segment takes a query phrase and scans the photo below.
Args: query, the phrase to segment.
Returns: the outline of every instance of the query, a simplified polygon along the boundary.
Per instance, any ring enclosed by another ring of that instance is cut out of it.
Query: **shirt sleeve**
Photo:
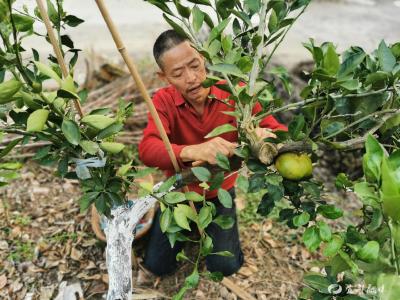
[[[288,130],[287,126],[278,122],[272,115],[267,115],[259,124],[259,126],[263,128],[269,128],[275,131],[279,130],[286,131]],[[252,114],[256,114],[262,111],[262,108],[259,102],[257,102],[253,108]]]
[[[162,140],[153,118],[149,112],[148,117],[148,123],[146,128],[144,129],[143,136],[138,148],[139,154],[139,158],[146,166],[153,167],[157,167],[163,170],[174,170],[173,165],[163,141]],[[153,102],[168,137],[170,138],[170,124],[167,112],[161,96],[156,94],[153,99]],[[177,159],[179,165],[182,169],[184,166],[183,162],[180,158],[180,153],[186,145],[171,144],[174,153]]]

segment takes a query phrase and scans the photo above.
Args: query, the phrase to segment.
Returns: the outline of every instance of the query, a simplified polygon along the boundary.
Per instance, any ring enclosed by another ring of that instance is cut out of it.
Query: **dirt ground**
[[[80,214],[77,200],[80,194],[77,182],[65,180],[52,176],[53,169],[32,163],[28,163],[21,172],[21,177],[5,189],[0,189],[0,275],[0,299],[55,299],[59,292],[67,286],[81,287],[85,299],[103,299],[107,290],[108,277],[104,257],[105,243],[98,240],[92,231],[89,214]],[[228,278],[257,299],[296,299],[302,285],[302,275],[309,270],[318,271],[318,267],[314,265],[313,260],[318,254],[311,255],[301,244],[298,231],[290,230],[284,225],[269,219],[264,219],[255,213],[258,198],[254,195],[245,199],[236,199],[247,206],[239,213],[240,233],[245,259],[245,263],[238,273]],[[155,286],[155,278],[151,276],[149,284],[135,285],[135,299],[168,299],[178,291],[185,276],[191,272],[190,264],[182,264],[177,273],[165,277]],[[220,283],[202,279],[197,289],[188,293],[186,299],[238,299],[237,295],[233,293]],[[136,241],[133,248],[139,265],[145,240]],[[351,202],[340,200],[340,194],[331,194],[338,199],[337,204],[347,206],[350,215],[354,206]],[[197,249],[188,246],[186,253],[193,254]],[[137,268],[134,263],[133,278],[136,282]],[[203,264],[200,270],[205,270]]]

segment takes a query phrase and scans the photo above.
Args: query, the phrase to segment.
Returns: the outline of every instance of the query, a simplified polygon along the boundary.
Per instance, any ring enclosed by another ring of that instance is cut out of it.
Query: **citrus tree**
[[[324,259],[321,263],[324,267],[324,273],[306,275],[304,281],[307,286],[300,294],[301,299],[365,299],[370,298],[395,299],[399,289],[399,246],[398,228],[400,200],[399,195],[399,110],[400,42],[389,46],[383,40],[371,55],[356,45],[339,54],[334,44],[327,42],[317,45],[312,39],[303,45],[311,52],[315,67],[308,75],[307,85],[301,92],[299,102],[283,103],[277,92],[277,83],[282,84],[290,96],[291,87],[287,72],[282,66],[271,66],[271,59],[290,28],[308,6],[310,0],[255,0],[233,1],[189,0],[191,6],[185,6],[179,1],[167,1],[147,0],[163,11],[163,17],[177,32],[189,38],[197,49],[207,60],[210,74],[203,85],[207,87],[213,85],[229,92],[228,107],[234,100],[234,107],[224,112],[236,118],[238,127],[227,124],[216,128],[205,137],[210,138],[231,131],[238,131],[240,148],[235,154],[244,161],[249,176],[238,176],[237,187],[245,193],[265,191],[259,202],[258,213],[267,217],[273,209],[279,214],[279,219],[291,228],[299,228],[305,245],[311,252],[321,249]],[[329,220],[341,218],[344,212],[336,205],[326,200],[323,184],[312,177],[312,160],[317,161],[316,149],[330,149],[340,150],[365,149],[363,160],[364,176],[351,182],[345,174],[339,174],[335,183],[337,187],[356,193],[362,205],[362,215],[355,224],[349,224],[345,231],[335,230],[329,226]],[[276,132],[277,137],[260,141],[254,133],[260,122],[265,116],[290,110],[296,110],[287,132]],[[216,189],[224,173],[208,172],[203,166],[191,169],[206,189]],[[196,220],[188,208],[186,217],[205,227],[213,218],[213,211],[203,209]],[[347,286],[361,283],[375,287],[374,291],[367,293],[365,288],[356,295]],[[197,267],[188,279],[183,289],[197,285]],[[171,208],[164,210],[162,218],[164,230],[168,233],[168,223]],[[222,169],[230,170],[229,159],[219,155],[218,164]],[[256,101],[262,105],[264,111],[256,115],[251,113]],[[199,38],[201,28],[209,28],[206,40]],[[218,197],[222,204],[229,203],[223,193],[220,188]],[[207,237],[203,237],[200,254],[204,253]],[[277,202],[285,202],[285,206],[276,206]]]

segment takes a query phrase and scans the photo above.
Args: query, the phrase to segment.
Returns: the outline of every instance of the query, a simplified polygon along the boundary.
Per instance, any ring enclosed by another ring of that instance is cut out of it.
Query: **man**
[[[181,168],[190,167],[193,162],[207,162],[215,165],[217,152],[230,157],[233,154],[238,142],[237,132],[226,133],[210,140],[203,139],[213,129],[223,124],[229,123],[236,126],[236,119],[221,112],[234,109],[215,98],[223,100],[228,98],[230,94],[214,86],[207,88],[202,87],[201,83],[205,80],[207,75],[204,57],[193,48],[188,40],[182,37],[172,30],[168,30],[161,34],[154,44],[153,53],[160,70],[157,75],[169,85],[157,91],[153,97],[153,101],[171,143],[179,164]],[[213,252],[230,251],[235,257],[224,257],[216,255],[211,255],[206,258],[206,266],[210,272],[218,271],[227,276],[236,272],[243,263],[243,255],[240,244],[236,218],[235,204],[231,209],[223,207],[217,199],[217,190],[207,192],[206,197],[209,201],[213,201],[216,206],[217,215],[228,215],[234,218],[236,224],[230,229],[224,230],[212,222],[205,230],[213,240]],[[158,276],[170,273],[176,269],[176,254],[182,249],[182,244],[178,242],[171,248],[167,237],[161,232],[159,221],[161,213],[158,209],[150,234],[144,260],[145,267]],[[149,121],[142,140],[139,146],[139,156],[146,166],[158,167],[166,172],[169,177],[174,173],[173,167],[166,150],[157,130],[153,119],[149,115]],[[260,127],[266,127],[274,130],[279,129],[287,130],[285,126],[277,122],[272,116],[268,116],[260,123]],[[234,186],[236,175],[228,177],[223,183],[221,187],[228,191],[234,200]],[[189,189],[200,193],[204,191],[196,184],[190,184]],[[263,137],[270,136],[267,130],[259,129],[258,134]],[[258,103],[253,112],[257,113],[262,109]]]

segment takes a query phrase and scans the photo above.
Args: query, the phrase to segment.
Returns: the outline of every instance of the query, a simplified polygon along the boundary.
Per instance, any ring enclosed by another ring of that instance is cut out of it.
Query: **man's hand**
[[[266,128],[257,128],[256,127],[255,132],[260,138],[264,140],[264,139],[269,138],[276,138],[276,135],[273,133],[272,133],[270,129]]]
[[[220,137],[216,137],[216,138],[201,144],[187,146],[182,149],[180,156],[183,161],[200,161],[207,162],[211,164],[216,164],[216,156],[218,152],[224,155],[229,157],[233,155],[234,151],[237,146],[237,143],[232,143]]]

